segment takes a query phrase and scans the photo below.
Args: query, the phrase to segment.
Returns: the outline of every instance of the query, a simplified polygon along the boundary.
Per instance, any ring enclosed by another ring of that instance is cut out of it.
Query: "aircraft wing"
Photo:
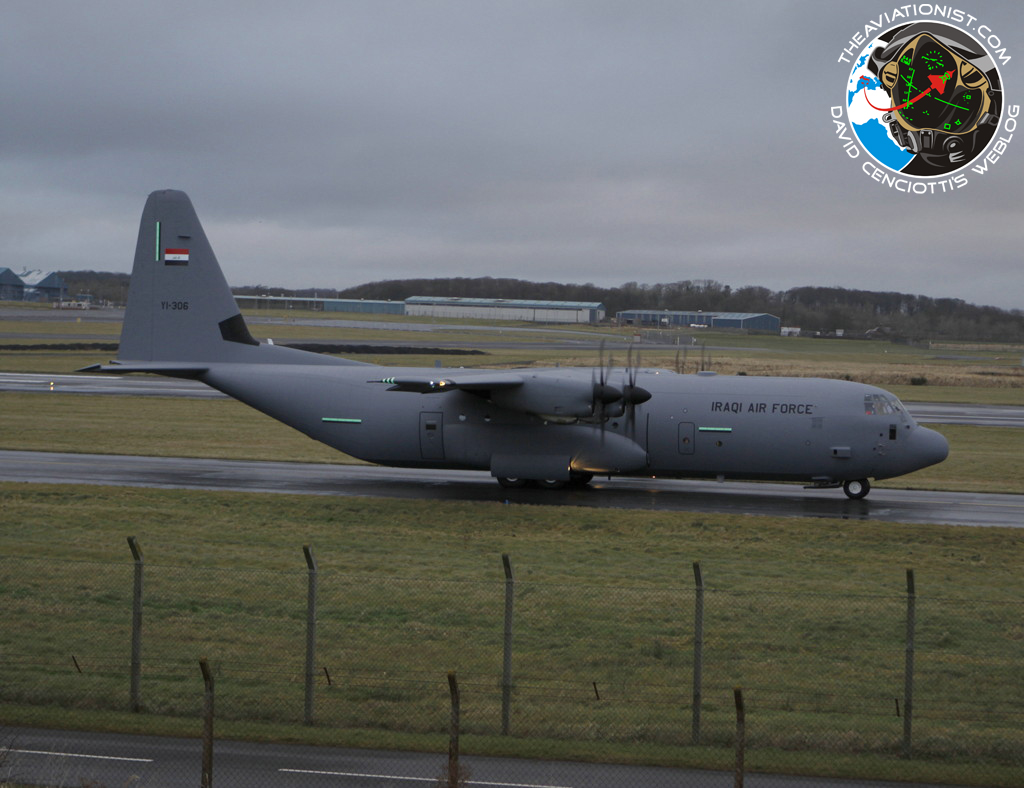
[[[492,373],[486,374],[472,373],[448,375],[444,377],[430,377],[421,375],[388,377],[371,381],[390,385],[388,391],[400,391],[422,393],[454,391],[459,390],[479,392],[517,388],[523,386],[525,382],[524,378],[518,374]]]
[[[423,375],[403,375],[371,381],[389,385],[388,391],[413,392],[424,394],[463,391],[486,399],[495,406],[517,412],[535,415],[542,418],[567,420],[592,417],[598,408],[622,399],[624,393],[616,388],[595,382],[591,370],[555,369],[511,372],[491,371],[486,372],[445,370],[434,377]]]

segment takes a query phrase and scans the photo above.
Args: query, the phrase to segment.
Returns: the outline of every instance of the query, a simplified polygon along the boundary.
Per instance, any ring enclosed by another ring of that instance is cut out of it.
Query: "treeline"
[[[756,286],[734,288],[711,279],[687,280],[657,284],[628,283],[608,288],[590,284],[541,283],[509,278],[459,277],[376,281],[343,290],[328,288],[287,289],[257,285],[232,288],[236,295],[273,295],[306,298],[344,298],[400,301],[411,296],[421,296],[598,302],[604,304],[609,318],[626,309],[697,311],[766,312],[780,317],[783,326],[796,326],[806,331],[830,333],[842,328],[848,337],[870,333],[900,339],[952,339],[974,341],[1024,342],[1024,311],[972,305],[960,299],[827,287],[801,287],[779,292]],[[62,271],[70,296],[89,292],[95,301],[123,304],[127,296],[129,275],[89,271]]]

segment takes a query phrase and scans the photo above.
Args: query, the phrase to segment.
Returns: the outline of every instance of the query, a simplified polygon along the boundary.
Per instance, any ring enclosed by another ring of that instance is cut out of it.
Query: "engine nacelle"
[[[524,376],[524,383],[520,387],[492,391],[490,399],[497,406],[516,411],[559,419],[591,417],[594,413],[595,386],[593,382],[573,376],[554,376],[547,374]],[[621,398],[621,392],[615,391],[615,395]],[[609,396],[609,392],[602,392],[602,396]]]

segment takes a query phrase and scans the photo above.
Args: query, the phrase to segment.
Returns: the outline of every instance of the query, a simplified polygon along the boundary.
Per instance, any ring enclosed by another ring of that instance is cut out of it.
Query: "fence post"
[[[317,593],[317,564],[310,545],[305,545],[303,549],[307,564],[308,573],[306,643],[305,678],[304,719],[305,725],[312,725],[314,721],[315,654],[316,650],[316,615]]]
[[[914,569],[906,569],[907,591],[906,637],[905,656],[904,710],[903,741],[903,757],[910,757],[912,748],[913,696],[915,643],[914,643],[916,619],[916,594],[914,574]]]
[[[213,744],[214,712],[214,679],[207,660],[204,656],[200,661],[200,666],[204,682],[203,723],[202,762],[201,788],[212,788]]]
[[[505,575],[504,641],[503,652],[502,703],[502,712],[501,725],[502,735],[508,735],[510,727],[510,710],[512,683],[512,649],[513,627],[514,585],[513,572],[508,554],[502,554],[502,559]]]
[[[701,567],[699,562],[692,562],[696,588],[695,597],[694,632],[693,688],[692,697],[692,731],[691,740],[694,745],[699,744],[701,723],[702,682],[703,642],[704,590]]]
[[[460,715],[460,696],[455,671],[447,674],[451,700],[450,737],[449,746],[447,784],[451,788],[457,788],[460,783],[459,750]]]
[[[132,712],[137,713],[141,711],[141,660],[142,626],[143,578],[144,565],[142,551],[135,536],[129,536],[127,540],[134,559],[134,574],[131,637],[130,688],[130,707]]]
[[[744,758],[745,752],[745,710],[742,689],[738,687],[734,689],[734,696],[736,712],[736,734],[734,788],[743,788],[745,772]]]

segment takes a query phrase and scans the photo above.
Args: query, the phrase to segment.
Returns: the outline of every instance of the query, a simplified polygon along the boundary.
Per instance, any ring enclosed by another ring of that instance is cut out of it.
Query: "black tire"
[[[594,477],[594,473],[584,472],[578,472],[574,471],[571,474],[569,485],[576,488],[582,488],[587,486],[591,482]]]
[[[536,485],[542,489],[556,490],[565,487],[568,482],[566,480],[554,479],[540,479],[535,481]]]
[[[500,486],[504,488],[521,488],[526,486],[528,480],[522,478],[508,477],[497,477],[497,480]]]
[[[848,480],[843,483],[843,490],[847,497],[853,500],[859,500],[864,498],[870,492],[871,486],[869,480],[865,478],[866,479]]]

